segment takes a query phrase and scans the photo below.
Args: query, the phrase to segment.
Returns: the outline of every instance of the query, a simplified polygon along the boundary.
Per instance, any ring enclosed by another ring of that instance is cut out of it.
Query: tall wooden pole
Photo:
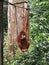
[[[8,39],[9,47],[12,48],[9,46],[14,44],[18,45],[17,41],[17,37],[23,29],[24,22],[24,18],[25,14],[24,11],[27,11],[25,10],[23,11],[23,8],[14,7],[13,5],[8,4]],[[25,0],[9,0],[7,1],[13,4],[17,2],[21,2]],[[16,6],[17,6],[24,7],[22,6],[28,7],[24,4],[16,4]],[[11,49],[11,51],[12,51],[12,50]]]
[[[10,52],[11,50],[13,53],[13,49],[11,49],[11,45],[12,47],[13,45],[14,44],[17,37],[17,33],[16,29],[17,31],[16,22],[16,18],[15,13],[16,15],[15,11],[15,7],[9,4],[8,5],[8,43],[10,48]],[[8,2],[13,3],[16,1],[14,0],[8,0]]]

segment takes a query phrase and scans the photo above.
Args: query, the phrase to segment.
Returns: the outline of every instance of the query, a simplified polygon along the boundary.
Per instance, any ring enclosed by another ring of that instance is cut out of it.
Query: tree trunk
[[[15,7],[13,5],[11,5],[10,4],[8,5],[8,43],[9,43],[9,46],[11,50],[11,46],[10,45],[12,45],[15,44],[19,46],[19,43],[17,42],[17,37],[19,36],[21,31],[24,31],[25,32],[26,31],[27,33],[26,35],[28,35],[28,30],[26,25],[28,24],[28,22],[25,23],[24,21],[25,21],[25,19],[26,19],[26,21],[29,21],[26,18],[27,15],[26,14],[29,12],[26,9]],[[27,8],[27,4],[26,3],[24,4],[23,2],[22,4],[16,4],[16,6],[23,7]],[[13,4],[17,2],[22,2],[23,0],[9,0],[10,3],[13,3]],[[26,11],[27,11],[27,12]],[[26,13],[25,13],[26,12]],[[27,38],[28,38],[28,37]],[[28,40],[28,39],[27,40]]]

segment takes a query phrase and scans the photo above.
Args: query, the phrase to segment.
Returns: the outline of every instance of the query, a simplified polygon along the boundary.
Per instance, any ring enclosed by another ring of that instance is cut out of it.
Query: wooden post
[[[14,46],[12,45],[15,44],[15,41],[17,37],[17,29],[16,25],[17,27],[16,22],[16,18],[15,13],[16,15],[15,11],[15,7],[9,4],[8,5],[8,40],[9,48],[10,52],[13,52],[13,48],[10,48]],[[8,0],[8,2],[12,3],[16,0]]]
[[[15,7],[13,5],[10,5],[10,4],[8,5],[8,43],[9,43],[9,45],[13,45],[14,44],[18,45],[20,47],[18,42],[18,39],[17,39],[20,34],[21,31],[24,30],[24,31],[28,32],[28,29],[25,29],[27,27],[25,26],[26,25],[25,22],[28,20],[26,19],[26,14],[28,13],[26,9]],[[13,4],[17,2],[21,2],[25,0],[8,0],[8,2],[9,2]],[[23,7],[27,8],[27,4],[26,3],[22,3],[22,4],[15,4],[16,6]],[[25,20],[26,19],[26,21]],[[28,33],[27,34],[28,35]],[[28,36],[27,37],[28,38]],[[28,41],[28,39],[27,40]],[[25,48],[27,48],[25,47]],[[26,13],[25,12],[26,12]],[[25,33],[26,34],[26,33]]]

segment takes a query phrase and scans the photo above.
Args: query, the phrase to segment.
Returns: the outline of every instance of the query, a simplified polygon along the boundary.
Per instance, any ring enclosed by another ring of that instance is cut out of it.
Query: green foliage
[[[31,51],[31,52],[24,55],[16,61],[19,63],[16,65],[22,65],[20,64],[25,65],[49,65],[49,42],[44,42],[46,41],[39,43],[36,44],[34,50]]]
[[[30,6],[32,9],[30,12],[30,39],[33,43],[33,41],[36,42],[41,42],[43,40],[47,40],[47,37],[49,37],[49,1],[45,1],[45,0],[40,2],[39,0],[33,0]]]

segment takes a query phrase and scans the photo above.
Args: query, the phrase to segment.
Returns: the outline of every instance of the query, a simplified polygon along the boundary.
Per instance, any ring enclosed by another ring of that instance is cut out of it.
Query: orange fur
[[[17,38],[18,45],[23,52],[25,50],[26,52],[28,48],[30,44],[29,45],[28,36],[28,10],[26,10],[25,15],[24,25],[23,29],[20,33],[20,34]]]

